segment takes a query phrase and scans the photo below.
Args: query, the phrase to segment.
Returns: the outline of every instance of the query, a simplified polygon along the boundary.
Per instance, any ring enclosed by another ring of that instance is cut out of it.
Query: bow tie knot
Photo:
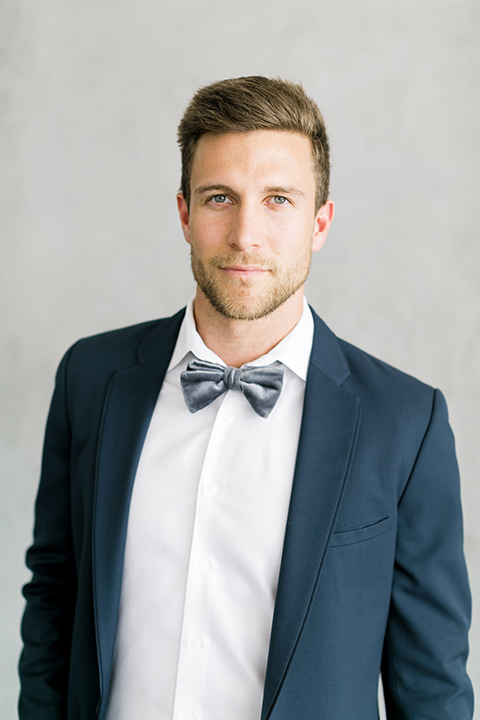
[[[268,417],[279,397],[283,382],[284,371],[275,364],[263,367],[246,367],[241,369],[233,367],[224,366],[200,360],[194,360],[188,364],[187,369],[181,373],[181,386],[189,412],[194,413],[210,404],[218,397],[228,390],[233,390],[242,392],[256,413],[263,418]]]
[[[224,374],[223,381],[227,390],[241,390],[240,383],[242,372],[240,369],[234,367],[226,366],[224,370]]]

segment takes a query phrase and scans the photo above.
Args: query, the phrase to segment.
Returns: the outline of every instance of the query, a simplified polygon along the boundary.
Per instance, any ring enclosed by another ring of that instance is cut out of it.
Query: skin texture
[[[269,130],[220,135],[206,134],[200,139],[193,162],[191,181],[191,200],[189,208],[182,194],[176,196],[184,237],[191,246],[191,264],[197,287],[194,309],[197,328],[205,343],[229,365],[239,366],[269,351],[295,326],[301,316],[305,281],[308,275],[312,252],[321,250],[335,211],[330,200],[315,213],[315,184],[310,140],[299,133]]]

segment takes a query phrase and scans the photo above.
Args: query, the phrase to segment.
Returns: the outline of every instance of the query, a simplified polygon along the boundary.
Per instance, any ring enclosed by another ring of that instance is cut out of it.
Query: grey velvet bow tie
[[[186,371],[181,373],[181,386],[188,409],[192,414],[204,408],[229,389],[241,391],[257,414],[264,418],[268,417],[279,397],[283,382],[284,370],[272,364],[264,367],[248,367],[241,369],[220,365],[200,360],[194,360],[188,364]]]

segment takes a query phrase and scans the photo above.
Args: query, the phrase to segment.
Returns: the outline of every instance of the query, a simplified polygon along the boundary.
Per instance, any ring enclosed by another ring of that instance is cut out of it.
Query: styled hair
[[[209,133],[217,134],[240,133],[258,130],[281,130],[298,132],[310,139],[316,185],[316,212],[328,199],[330,171],[329,146],[324,120],[316,103],[308,97],[301,85],[288,81],[257,76],[251,76],[222,80],[199,89],[190,102],[178,126],[178,139],[182,160],[181,192],[190,206],[190,186],[192,166],[197,145],[202,135]]]

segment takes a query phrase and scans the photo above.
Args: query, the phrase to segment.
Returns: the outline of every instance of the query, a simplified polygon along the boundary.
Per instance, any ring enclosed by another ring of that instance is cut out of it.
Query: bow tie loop
[[[181,375],[181,385],[187,407],[192,414],[210,404],[218,397],[228,390],[241,391],[256,413],[261,417],[266,418],[270,414],[278,399],[282,388],[284,371],[275,364],[263,367],[257,367],[247,366],[242,369],[220,365],[200,360],[194,360],[188,364],[187,368]]]

